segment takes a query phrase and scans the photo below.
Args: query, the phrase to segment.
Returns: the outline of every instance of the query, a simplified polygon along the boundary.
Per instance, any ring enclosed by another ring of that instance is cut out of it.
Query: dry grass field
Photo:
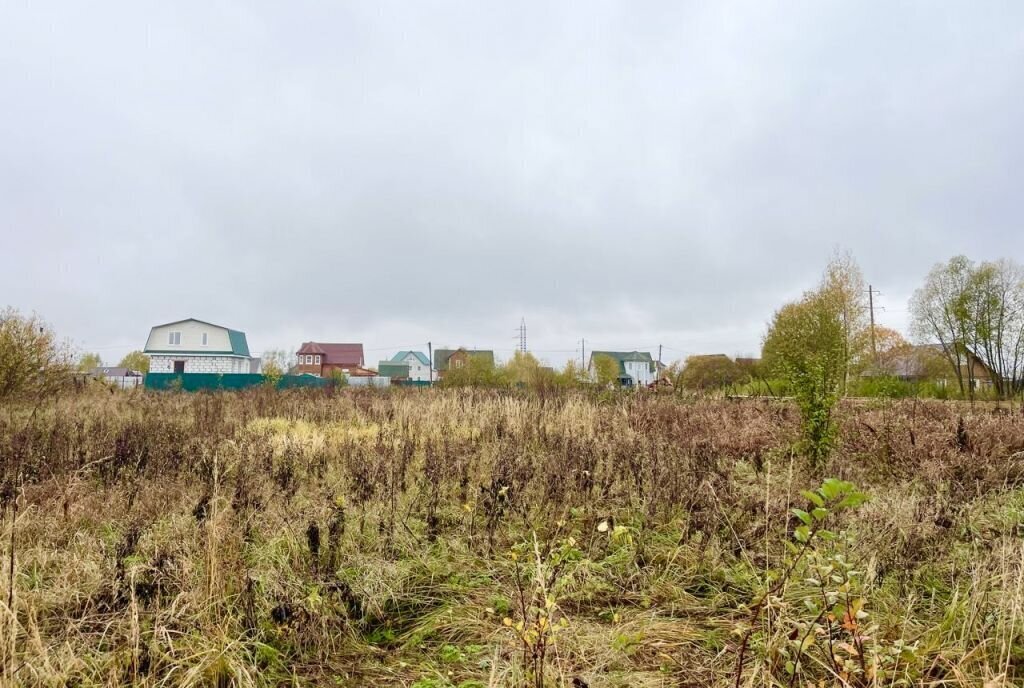
[[[1024,685],[1024,418],[1020,410],[939,402],[850,402],[841,407],[840,442],[825,466],[815,467],[792,451],[800,423],[795,409],[779,401],[690,401],[635,396],[537,395],[460,390],[318,393],[254,391],[236,395],[82,394],[41,407],[1,408],[0,680],[18,686],[412,686],[419,688],[499,686],[948,686],[989,688]]]

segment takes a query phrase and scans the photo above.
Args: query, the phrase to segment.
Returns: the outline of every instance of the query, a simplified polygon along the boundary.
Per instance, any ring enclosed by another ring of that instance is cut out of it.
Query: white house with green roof
[[[390,359],[389,363],[403,365],[407,365],[409,369],[407,379],[414,381],[429,381],[431,377],[430,361],[424,353],[419,351],[400,351]]]
[[[592,380],[597,380],[597,372],[595,364],[595,358],[603,356],[613,359],[619,364],[619,385],[628,387],[649,385],[657,379],[657,365],[649,352],[592,351],[588,366],[588,372]]]
[[[219,373],[224,374],[247,373],[251,371],[251,359],[245,333],[197,319],[191,318],[155,326],[151,330],[143,351],[150,359],[150,373]]]

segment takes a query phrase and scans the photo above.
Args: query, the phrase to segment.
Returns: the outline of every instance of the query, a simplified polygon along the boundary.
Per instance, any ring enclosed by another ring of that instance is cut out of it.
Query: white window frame
[[[305,364],[308,365],[312,365],[313,363],[313,356],[309,354],[305,355]]]
[[[321,363],[321,355],[316,355],[315,358],[315,363],[316,365],[320,365]]]
[[[170,331],[168,334],[168,346],[180,346],[181,342],[181,331]]]

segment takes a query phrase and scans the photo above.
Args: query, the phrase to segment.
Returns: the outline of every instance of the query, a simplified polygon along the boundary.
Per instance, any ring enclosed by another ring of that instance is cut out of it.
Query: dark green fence
[[[265,384],[267,379],[263,374],[176,373],[148,373],[145,378],[145,388],[154,390],[211,391],[220,390],[229,391],[240,390]],[[330,380],[313,376],[282,376],[276,384],[276,389],[284,389],[302,387],[322,388],[333,384]]]

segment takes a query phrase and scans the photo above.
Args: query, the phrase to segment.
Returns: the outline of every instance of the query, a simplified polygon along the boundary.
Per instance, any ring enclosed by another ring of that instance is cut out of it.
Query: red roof
[[[324,356],[324,363],[337,365],[358,367],[363,365],[364,360],[363,347],[362,343],[330,343],[304,342],[296,354],[320,354]]]

